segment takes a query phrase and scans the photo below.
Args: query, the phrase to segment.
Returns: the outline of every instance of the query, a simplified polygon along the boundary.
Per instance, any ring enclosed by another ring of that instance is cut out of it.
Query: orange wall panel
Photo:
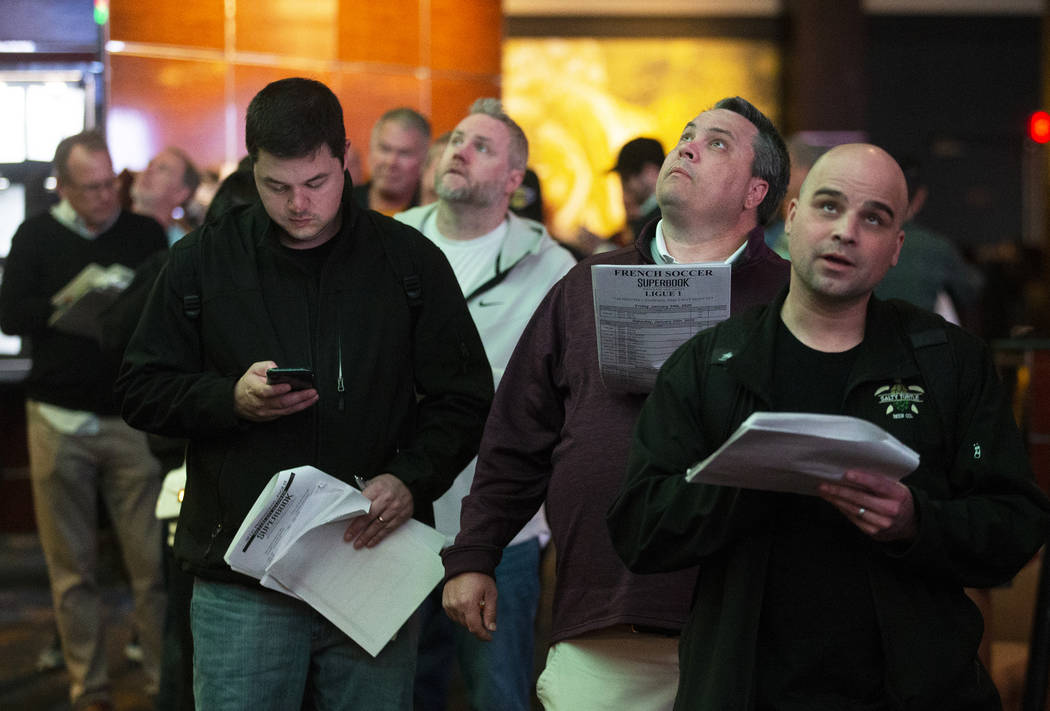
[[[349,0],[343,0],[340,4],[339,29],[339,58],[343,61],[361,61],[410,65],[417,65],[421,62],[420,41],[421,33],[420,0],[386,0],[382,2],[353,2]]]
[[[345,72],[340,77],[337,85],[332,86],[342,105],[349,138],[366,165],[370,135],[373,124],[387,110],[406,105],[426,115],[430,112],[422,104],[421,98],[425,88],[424,82],[412,76],[389,75],[377,80],[377,75],[355,72]]]
[[[224,0],[110,0],[110,39],[122,41],[223,49],[224,44]]]
[[[236,50],[324,60],[332,60],[336,58],[337,23],[339,14],[339,0],[313,0],[309,2],[302,2],[283,0],[253,0],[238,2],[236,8]]]
[[[154,154],[167,145],[175,145],[185,150],[193,160],[203,166],[218,165],[224,158],[225,123],[224,118],[224,65],[219,62],[172,60],[113,55],[111,61],[110,108],[107,129],[116,168],[129,167],[136,170],[143,168]]]
[[[495,80],[449,79],[436,79],[432,83],[432,90],[435,97],[441,97],[440,102],[435,101],[431,117],[434,135],[439,135],[455,127],[461,119],[465,117],[470,106],[476,98],[489,97],[500,98],[500,86]]]
[[[384,111],[397,106],[410,106],[431,118],[438,133],[450,129],[462,118],[471,102],[479,96],[499,96],[501,23],[500,0],[387,0],[381,4],[346,0],[234,0],[230,26],[224,16],[225,0],[114,0],[111,9],[111,38],[128,42],[128,47],[110,52],[110,133],[122,148],[113,156],[119,167],[141,168],[152,154],[169,142],[187,149],[205,168],[237,161],[244,153],[244,114],[250,99],[268,82],[287,76],[307,76],[327,83],[342,100],[349,139],[366,160],[371,126]]]
[[[499,75],[501,66],[502,13],[500,0],[477,0],[467,4],[459,0],[431,0],[431,41],[430,62],[435,71],[447,70],[483,74]]]

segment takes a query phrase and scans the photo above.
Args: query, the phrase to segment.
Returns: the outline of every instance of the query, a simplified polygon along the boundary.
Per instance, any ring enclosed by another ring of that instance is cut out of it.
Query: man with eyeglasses
[[[99,497],[104,503],[117,536],[134,597],[135,620],[143,649],[148,691],[156,692],[161,652],[165,599],[161,560],[161,528],[152,511],[160,488],[160,466],[148,449],[145,434],[129,427],[119,416],[120,402],[112,390],[121,355],[103,348],[94,338],[65,332],[48,324],[54,308],[50,298],[91,262],[106,267],[118,263],[133,269],[167,244],[163,230],[153,219],[121,210],[111,159],[103,136],[96,132],[85,132],[62,140],[53,159],[61,201],[48,212],[26,220],[15,233],[0,285],[0,330],[29,339],[32,349],[32,368],[25,383],[28,442],[36,524],[48,566],[54,610],[70,684],[70,695],[75,709],[112,709],[103,632],[104,613],[97,578]]]

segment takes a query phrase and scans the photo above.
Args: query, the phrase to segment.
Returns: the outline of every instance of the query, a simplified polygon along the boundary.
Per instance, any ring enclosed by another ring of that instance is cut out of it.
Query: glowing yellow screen
[[[653,136],[670,151],[687,122],[722,97],[738,95],[748,99],[779,125],[779,57],[772,41],[710,38],[664,39],[570,39],[518,38],[504,42],[503,65],[503,97],[508,113],[520,123],[530,141],[530,165],[540,176],[549,229],[557,236],[571,242],[581,227],[601,236],[618,232],[625,222],[619,179],[609,171],[622,144],[638,136]]]

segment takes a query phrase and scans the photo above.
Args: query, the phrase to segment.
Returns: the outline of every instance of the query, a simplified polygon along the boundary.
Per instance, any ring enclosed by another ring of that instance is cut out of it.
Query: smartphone
[[[272,385],[283,383],[287,383],[291,385],[293,390],[300,390],[314,388],[314,374],[311,368],[271,368],[266,371],[267,380],[267,384]]]

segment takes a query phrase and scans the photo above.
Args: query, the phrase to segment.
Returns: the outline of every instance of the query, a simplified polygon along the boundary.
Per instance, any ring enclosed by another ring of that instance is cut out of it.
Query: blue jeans
[[[410,706],[418,636],[418,622],[414,614],[375,659],[305,603],[273,591],[196,579],[190,610],[194,647],[194,692],[197,708],[210,710],[242,709],[283,711],[304,708],[326,711],[360,709],[402,711]]]
[[[422,628],[415,684],[415,711],[445,711],[449,678],[454,655],[458,660],[472,710],[529,711],[534,680],[533,657],[535,631],[534,627],[540,593],[539,568],[541,551],[537,540],[533,539],[504,549],[502,559],[495,572],[498,593],[497,606],[497,631],[490,642],[480,641],[464,628],[451,622],[442,610],[440,585],[421,605],[420,614]]]

